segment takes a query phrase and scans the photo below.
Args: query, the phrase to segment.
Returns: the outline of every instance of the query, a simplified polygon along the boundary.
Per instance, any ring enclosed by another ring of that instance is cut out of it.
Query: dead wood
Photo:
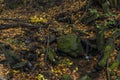
[[[28,22],[30,20],[28,19],[16,18],[0,18],[0,20],[9,21],[14,21],[17,22],[15,21],[24,22]]]
[[[0,29],[4,29],[13,28],[19,28],[17,27],[27,28],[34,29],[39,28],[44,26],[38,25],[37,25],[29,23],[17,22],[19,23],[1,23],[0,25]]]

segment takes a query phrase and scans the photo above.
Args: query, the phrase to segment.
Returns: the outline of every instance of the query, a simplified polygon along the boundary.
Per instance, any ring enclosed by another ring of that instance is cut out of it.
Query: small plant
[[[33,23],[47,23],[48,21],[46,18],[42,17],[37,17],[36,15],[32,17],[30,17],[30,22]]]
[[[99,12],[98,13],[97,9],[92,9],[92,8],[88,10],[88,15],[86,16],[87,15],[83,16],[83,18],[81,20],[82,23],[87,25],[95,22],[95,20],[99,19],[101,16]]]
[[[47,80],[49,79],[45,79],[43,75],[42,74],[38,74],[36,77],[37,80]]]

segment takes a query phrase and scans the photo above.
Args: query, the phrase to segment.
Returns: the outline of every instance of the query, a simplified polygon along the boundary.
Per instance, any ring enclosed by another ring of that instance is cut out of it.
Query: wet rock
[[[65,11],[65,13],[61,13],[58,15],[56,15],[55,19],[59,22],[68,23],[69,24],[73,24],[74,22],[71,17],[70,12],[66,13]]]
[[[49,37],[49,42],[51,43],[55,42],[56,38],[56,36],[51,34]]]
[[[81,55],[83,55],[83,51],[84,53],[83,48],[81,44],[80,40],[76,34],[68,34],[63,36],[62,36],[57,39],[57,43],[58,51],[62,52],[61,55],[62,53],[65,54],[70,55],[72,57],[77,57]]]

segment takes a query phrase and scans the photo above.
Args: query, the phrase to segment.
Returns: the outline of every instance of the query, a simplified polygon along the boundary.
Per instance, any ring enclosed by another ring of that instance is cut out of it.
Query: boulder
[[[80,41],[80,37],[79,39],[78,36],[75,34],[66,34],[68,35],[60,36],[57,40],[57,45],[58,51],[63,52],[61,53],[66,54],[72,57],[77,57],[81,55],[83,55],[83,51],[84,53],[82,45]]]

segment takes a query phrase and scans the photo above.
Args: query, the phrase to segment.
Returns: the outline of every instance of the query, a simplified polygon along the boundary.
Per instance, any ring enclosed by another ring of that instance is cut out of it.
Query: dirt
[[[71,57],[59,57],[66,60],[65,58],[70,59],[70,62],[74,64],[67,66],[61,63],[62,64],[55,65],[48,61],[46,61],[45,56],[45,51],[41,52],[41,50],[43,50],[47,48],[46,43],[42,43],[42,41],[44,42],[50,33],[51,34],[56,34],[55,31],[59,31],[59,35],[57,33],[57,36],[71,33],[74,33],[79,34],[79,33],[72,31],[70,25],[66,23],[56,21],[55,16],[63,12],[67,12],[71,14],[72,12],[72,18],[74,22],[75,23],[71,25],[78,31],[81,31],[86,32],[87,36],[82,36],[79,38],[88,39],[93,39],[97,36],[96,35],[94,31],[94,27],[92,26],[87,26],[83,24],[79,21],[82,16],[83,16],[84,12],[79,10],[86,5],[86,0],[82,1],[68,2],[63,2],[61,5],[52,7],[45,9],[45,11],[38,10],[38,11],[30,7],[29,9],[25,9],[24,7],[20,6],[17,8],[9,10],[3,9],[2,13],[0,14],[0,18],[3,18],[13,19],[17,18],[27,20],[25,21],[30,22],[30,18],[35,16],[40,17],[46,16],[45,17],[50,25],[46,28],[42,27],[44,28],[31,29],[27,27],[23,27],[19,26],[19,25],[14,28],[0,29],[0,42],[5,43],[10,45],[10,46],[16,53],[21,54],[21,51],[33,51],[37,53],[39,55],[36,62],[33,61],[32,63],[34,64],[34,69],[33,70],[25,69],[25,72],[23,69],[17,70],[12,69],[8,66],[3,66],[1,63],[0,68],[0,77],[2,76],[6,78],[10,78],[10,80],[42,80],[39,78],[41,73],[47,80],[60,80],[61,76],[64,74],[68,74],[73,78],[71,79],[76,80],[86,74],[90,72],[94,68],[97,63],[99,56],[94,56],[89,59],[91,60],[83,58],[75,60],[70,58]],[[100,72],[98,78],[95,80],[107,80],[105,79],[106,77],[105,70],[104,70]],[[2,20],[0,19],[0,24],[7,23],[17,23],[17,21],[6,20]],[[107,37],[109,37],[110,33],[109,35],[107,31],[106,33]],[[54,47],[56,45],[49,45],[50,47]],[[10,72],[12,76],[8,76]],[[35,25],[40,23],[32,23],[35,24]],[[118,71],[118,75],[119,77],[119,73],[120,71]],[[117,40],[118,42],[120,41],[118,40]],[[37,48],[35,47],[36,45],[37,47]],[[4,56],[1,57],[4,58]],[[41,40],[36,40],[39,39]]]

